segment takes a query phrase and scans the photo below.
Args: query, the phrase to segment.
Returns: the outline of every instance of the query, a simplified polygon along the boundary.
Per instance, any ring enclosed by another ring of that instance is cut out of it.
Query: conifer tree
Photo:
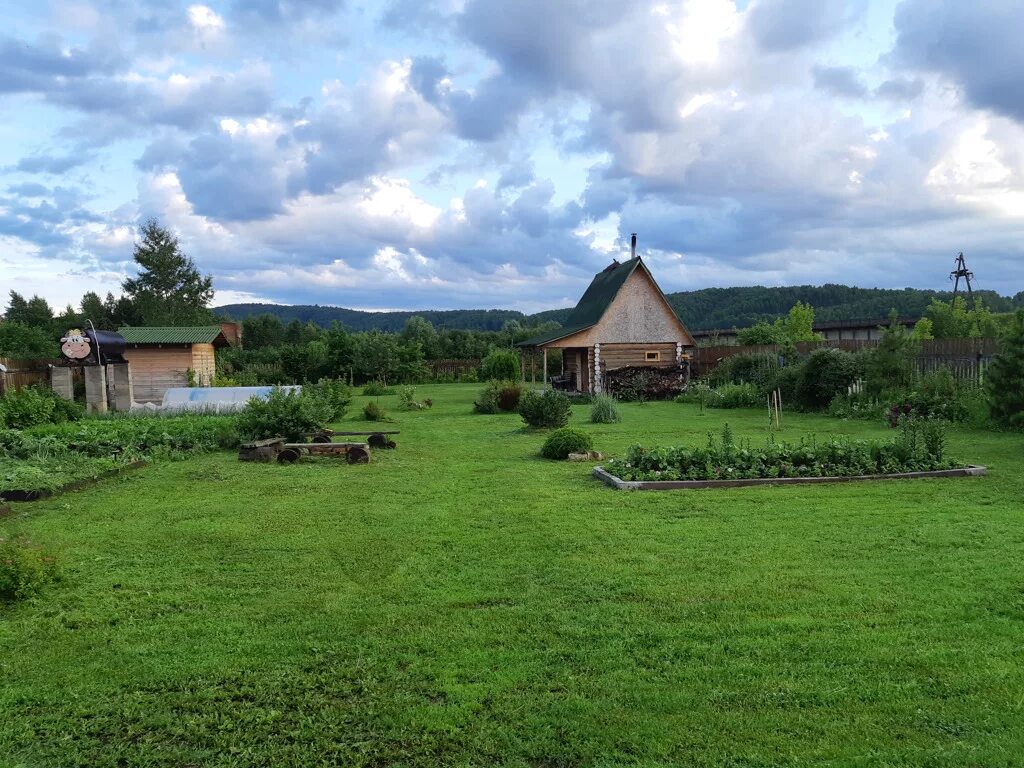
[[[993,359],[986,372],[986,386],[992,418],[1001,425],[1019,428],[1024,426],[1024,310],[1018,310],[1008,331],[1001,339],[999,352]]]

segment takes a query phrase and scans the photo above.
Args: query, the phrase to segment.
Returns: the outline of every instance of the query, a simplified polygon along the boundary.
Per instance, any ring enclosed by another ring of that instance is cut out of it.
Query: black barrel
[[[113,363],[118,364],[127,362],[123,357],[126,346],[125,337],[115,332],[89,329],[84,332],[92,345],[94,362],[102,362],[103,365]],[[100,356],[99,360],[94,360],[98,349]]]

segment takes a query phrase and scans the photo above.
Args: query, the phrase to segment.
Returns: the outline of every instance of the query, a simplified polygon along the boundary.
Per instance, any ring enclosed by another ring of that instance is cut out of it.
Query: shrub
[[[0,428],[23,429],[42,424],[78,421],[84,413],[84,408],[79,404],[60,397],[49,388],[33,386],[10,392],[0,399]]]
[[[12,601],[29,597],[39,592],[42,587],[58,578],[58,574],[54,558],[43,552],[40,548],[25,540],[6,538],[0,533],[0,600]]]
[[[475,411],[479,413],[492,414],[502,411],[511,412],[517,409],[522,391],[521,385],[513,381],[490,381],[478,396],[474,404]]]
[[[820,349],[814,351],[802,365],[800,378],[796,388],[796,398],[799,404],[809,409],[825,409],[837,393],[846,392],[857,377],[856,362],[850,354],[837,349]]]
[[[483,379],[488,381],[499,380],[504,381],[515,380],[520,377],[520,360],[518,354],[510,350],[493,348],[481,362],[481,372]]]
[[[351,389],[343,379],[322,378],[316,384],[307,384],[302,387],[302,395],[320,398],[331,410],[330,421],[337,421],[343,417],[352,398]]]
[[[238,432],[243,439],[252,440],[266,439],[279,436],[294,442],[303,441],[308,435],[324,428],[332,420],[334,409],[327,399],[316,394],[305,394],[301,392],[287,391],[274,387],[266,398],[250,398],[246,408],[237,415]]]
[[[556,390],[549,389],[540,394],[532,390],[524,392],[520,399],[518,411],[527,425],[536,428],[556,428],[563,427],[568,423],[571,412],[571,402],[565,394]]]
[[[364,406],[363,412],[365,420],[377,422],[378,421],[384,421],[386,418],[386,414],[383,408],[379,406],[376,402],[371,401]]]
[[[370,381],[363,387],[362,394],[365,396],[381,396],[390,395],[394,393],[392,389],[388,388],[383,382],[377,381]]]
[[[502,411],[513,412],[517,410],[522,391],[521,385],[513,382],[506,382],[501,387],[498,399],[498,406]]]
[[[713,390],[707,395],[707,406],[726,409],[736,408],[755,407],[761,405],[761,397],[756,385],[752,383],[739,383],[737,384],[724,384]]]
[[[767,352],[735,355],[727,357],[717,366],[710,376],[710,384],[715,387],[727,383],[753,383],[762,391],[767,391],[771,382],[779,369],[779,354]]]
[[[591,402],[590,419],[591,423],[616,423],[620,421],[620,416],[618,412],[614,398],[606,395],[596,395]]]
[[[581,430],[570,428],[561,428],[551,433],[545,441],[541,449],[541,455],[545,458],[556,460],[565,460],[570,453],[582,453],[592,450],[593,442],[591,436]]]
[[[1011,327],[1001,339],[1000,352],[995,356],[987,370],[986,387],[992,417],[998,424],[1013,428],[1024,428],[1024,309],[1016,311]]]
[[[432,406],[432,401],[428,399],[422,402],[416,401],[416,393],[414,387],[403,387],[398,394],[398,404],[400,409],[405,410],[420,410]]]

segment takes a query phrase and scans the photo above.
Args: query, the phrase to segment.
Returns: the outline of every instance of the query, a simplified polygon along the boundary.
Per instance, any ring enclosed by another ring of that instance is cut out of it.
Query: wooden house
[[[558,348],[562,353],[562,381],[568,389],[590,393],[607,391],[606,383],[609,372],[629,367],[647,367],[673,369],[685,367],[696,343],[671,306],[643,260],[635,255],[623,264],[615,261],[596,275],[561,329],[522,342],[518,345],[524,353],[543,352],[543,382],[547,384],[547,351]]]
[[[161,402],[166,389],[174,387],[210,386],[215,374],[215,350],[229,346],[229,341],[220,325],[191,327],[122,327],[118,331],[126,341],[125,359],[130,363],[135,400],[139,402]]]

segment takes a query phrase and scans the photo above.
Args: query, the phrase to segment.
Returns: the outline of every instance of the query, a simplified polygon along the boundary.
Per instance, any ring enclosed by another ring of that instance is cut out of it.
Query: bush
[[[593,423],[616,423],[620,421],[620,416],[618,412],[614,398],[606,395],[596,395],[591,402],[590,421]]]
[[[40,548],[25,540],[18,540],[7,538],[0,534],[0,600],[12,601],[29,597],[39,592],[42,587],[58,578],[58,574],[54,558],[43,552]]]
[[[715,369],[710,376],[710,384],[715,387],[728,383],[753,383],[763,392],[771,389],[770,385],[779,369],[779,355],[775,353],[753,353],[728,356]]]
[[[386,414],[383,408],[379,406],[376,402],[371,401],[365,405],[363,412],[365,420],[377,422],[386,420]]]
[[[521,371],[519,355],[512,350],[493,348],[481,362],[481,372],[483,379],[488,381],[497,380],[506,381],[519,379]]]
[[[509,412],[513,412],[517,410],[522,391],[521,385],[513,382],[505,382],[501,387],[498,399],[498,406],[502,411]]]
[[[331,410],[330,421],[337,421],[343,417],[352,398],[352,393],[350,388],[344,380],[336,379],[322,378],[315,384],[307,384],[302,387],[302,393],[306,396],[320,398]]]
[[[796,388],[796,399],[801,406],[811,409],[824,409],[828,406],[837,393],[845,393],[857,378],[857,363],[850,354],[837,349],[820,349],[814,351],[801,366],[800,378]]]
[[[536,428],[556,428],[563,427],[568,423],[571,413],[571,402],[565,394],[556,390],[547,389],[541,394],[531,390],[524,392],[520,399],[518,411],[527,425]]]
[[[503,411],[510,412],[517,410],[522,391],[521,385],[513,381],[490,381],[478,396],[474,404],[475,411],[479,413],[492,414]]]
[[[570,453],[582,453],[590,451],[594,445],[591,436],[581,430],[570,428],[561,428],[550,434],[545,441],[541,450],[541,454],[544,458],[556,460],[565,460]]]
[[[322,430],[333,418],[334,408],[327,399],[315,393],[287,391],[274,387],[266,398],[253,397],[249,401],[246,408],[237,415],[238,432],[244,440],[261,440],[280,436],[292,442],[304,441],[309,434]]]
[[[706,402],[709,407],[728,409],[735,408],[760,407],[762,399],[757,386],[753,383],[723,384],[708,393]]]
[[[414,387],[403,387],[398,394],[398,404],[400,409],[405,410],[420,410],[432,406],[432,400],[427,399],[422,402],[416,401],[416,393]]]
[[[365,396],[382,396],[394,394],[394,391],[386,386],[383,382],[377,381],[370,381],[363,387],[362,394]]]
[[[40,386],[34,386],[10,392],[0,399],[0,428],[25,429],[36,425],[61,423],[79,420],[84,413],[84,408],[80,404],[64,399],[48,388]]]

